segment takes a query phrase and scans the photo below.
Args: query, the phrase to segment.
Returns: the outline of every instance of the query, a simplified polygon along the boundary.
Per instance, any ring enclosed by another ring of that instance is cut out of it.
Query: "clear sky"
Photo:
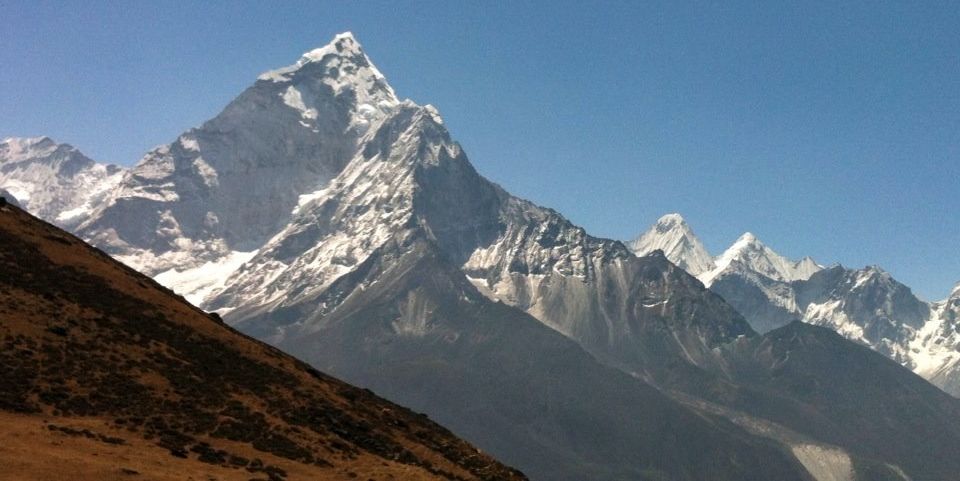
[[[352,30],[400,96],[435,105],[480,172],[515,193],[560,211],[595,235],[629,240],[666,212],[681,212],[715,255],[748,229],[782,254],[850,266],[881,265],[929,301],[944,298],[960,274],[960,2],[911,2],[608,2],[413,2],[402,4],[367,2],[57,2],[0,0],[0,137],[46,135],[74,145],[96,160],[132,165],[150,147],[171,141],[182,131],[209,119],[264,71],[293,63],[303,51],[328,43],[337,32]]]

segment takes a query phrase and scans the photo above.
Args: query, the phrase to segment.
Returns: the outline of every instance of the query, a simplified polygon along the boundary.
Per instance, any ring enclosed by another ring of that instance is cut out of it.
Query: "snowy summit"
[[[682,216],[676,213],[672,213],[663,216],[643,234],[628,244],[632,252],[639,256],[647,255],[660,249],[669,260],[693,275],[697,275],[712,270],[715,266],[713,259]]]

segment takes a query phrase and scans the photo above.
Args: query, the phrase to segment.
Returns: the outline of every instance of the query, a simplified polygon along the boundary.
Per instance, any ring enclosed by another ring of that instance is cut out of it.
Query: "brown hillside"
[[[9,205],[0,208],[0,426],[0,466],[4,479],[294,480],[299,479],[422,480],[432,479],[495,480],[525,479],[522,474],[502,465],[427,418],[309,368],[306,364],[237,332],[162,287],[61,230]]]

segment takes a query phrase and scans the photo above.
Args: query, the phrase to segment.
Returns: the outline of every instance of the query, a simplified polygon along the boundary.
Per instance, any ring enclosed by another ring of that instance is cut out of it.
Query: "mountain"
[[[630,244],[631,251],[642,256],[660,248],[670,261],[698,278],[715,292],[719,293],[750,321],[752,327],[762,333],[783,325],[797,318],[795,294],[789,285],[792,281],[805,279],[822,268],[809,258],[794,261],[784,258],[768,247],[751,233],[746,233],[721,255],[715,259],[709,253],[684,219],[678,214],[667,214],[660,219],[643,234]]]
[[[64,227],[71,228],[79,224],[89,213],[122,179],[124,171],[120,167],[96,163],[68,144],[59,144],[48,137],[31,138],[7,138],[0,145],[0,188],[7,191],[30,212]]]
[[[498,480],[525,479],[522,474],[504,466],[426,418],[317,371],[271,347],[243,336],[144,276],[116,262],[72,236],[10,205],[0,208],[0,239],[5,247],[0,254],[0,360],[0,416],[4,425],[0,454],[4,475],[19,479],[50,479],[54,478],[109,479],[144,476],[154,479],[220,478],[319,479],[443,479]]]
[[[478,175],[434,108],[403,101],[393,113],[370,127],[347,166],[322,189],[302,195],[289,223],[204,301],[207,307],[224,313],[229,323],[336,374],[428,412],[537,479],[643,479],[636,466],[676,479],[733,476],[731,462],[750,468],[735,476],[750,476],[768,469],[751,464],[757,448],[742,443],[769,443],[790,455],[772,463],[788,471],[771,477],[813,476],[821,452],[831,453],[852,463],[848,479],[881,479],[902,468],[909,446],[925,446],[933,471],[911,467],[906,474],[932,472],[937,480],[954,465],[933,458],[960,445],[955,433],[953,401],[931,386],[920,397],[936,396],[940,407],[928,413],[943,424],[931,428],[939,444],[921,440],[922,429],[901,418],[883,434],[902,438],[879,461],[857,446],[877,443],[877,438],[826,437],[833,432],[780,423],[801,419],[804,412],[825,412],[821,422],[841,426],[871,422],[871,412],[849,414],[850,422],[815,398],[801,402],[740,372],[760,371],[764,365],[749,367],[728,345],[761,339],[731,307],[658,251],[638,258],[619,242],[592,237],[557,213],[518,198]],[[656,449],[671,432],[688,442],[703,435],[684,429],[649,430],[625,423],[625,419],[659,419],[667,405],[708,416],[737,441],[735,450],[709,456],[717,466],[708,471],[685,451],[665,453]],[[767,262],[789,280],[820,268],[810,261],[788,264],[756,241],[730,256],[729,265]],[[652,389],[665,393],[667,398],[637,403],[659,411],[625,412],[621,393]],[[906,400],[881,398],[873,401],[878,410],[906,412]],[[898,367],[885,381],[898,386],[919,382],[914,375]],[[586,443],[580,423],[585,416],[603,434]],[[780,382],[807,383],[803,369]],[[564,339],[568,339],[563,355],[545,349]],[[826,386],[830,397],[867,380],[848,386]],[[596,361],[631,375],[602,370]],[[864,363],[885,362],[877,354]],[[729,431],[731,422],[748,433]],[[811,367],[816,377],[829,375]],[[777,431],[772,436],[757,425]]]
[[[667,264],[655,259],[636,259],[622,243],[592,237],[557,213],[512,196],[477,174],[458,145],[450,137],[436,108],[399,100],[351,34],[341,34],[326,46],[306,53],[292,66],[266,73],[213,119],[146,155],[77,230],[80,236],[206,308],[217,309],[237,324],[262,312],[301,310],[339,278],[355,269],[387,240],[410,228],[422,231],[490,297],[514,305],[585,345],[590,352],[637,373],[669,351],[695,363],[711,363],[716,344],[744,333],[748,326],[718,299],[705,294],[715,308],[696,309],[701,290],[662,271]],[[276,342],[288,328],[278,323],[266,338]],[[660,326],[677,321],[690,328],[670,332]],[[330,304],[310,311],[317,319],[337,306]],[[667,299],[668,292],[691,291],[697,302],[680,295]],[[694,317],[677,319],[673,309],[686,309]],[[291,324],[310,324],[311,319],[288,317]]]
[[[660,249],[670,261],[695,276],[714,270],[716,266],[712,257],[684,219],[678,213],[663,215],[649,230],[628,244],[630,250],[639,256],[644,256]]]
[[[294,213],[293,220],[226,281],[226,287],[208,299],[205,306],[225,313],[229,321],[274,343],[313,330],[344,300],[326,294],[336,280],[358,269],[378,249],[392,239],[410,232],[425,235],[489,297],[526,311],[554,329],[580,342],[588,351],[632,372],[641,372],[670,353],[694,363],[713,363],[713,348],[724,339],[734,338],[750,328],[716,297],[691,284],[691,280],[664,261],[652,257],[637,259],[618,242],[594,238],[556,213],[512,196],[477,174],[458,145],[452,141],[434,109],[404,102],[394,115],[372,130],[355,158],[325,189],[306,195]],[[672,322],[683,323],[683,329],[663,329]],[[712,308],[698,310],[701,295]]]
[[[779,255],[748,232],[742,236],[716,260],[714,270],[699,273],[698,278],[713,291],[719,294],[742,314],[758,332],[766,332],[798,320],[832,329],[847,338],[868,346],[909,368],[952,394],[960,396],[960,339],[956,334],[960,327],[951,303],[956,296],[956,289],[949,299],[936,303],[928,303],[919,299],[905,286],[879,267],[871,266],[861,269],[850,269],[839,265],[823,268],[807,257],[799,261],[792,261]],[[651,245],[672,239],[675,235],[652,227],[644,236]],[[678,250],[678,263],[684,263],[684,251]],[[688,241],[692,245],[700,243],[694,238]],[[697,254],[692,259],[699,259],[703,255]]]
[[[12,206],[0,207],[0,286],[2,360],[0,406],[7,441],[0,450],[6,473],[37,480],[60,473],[51,458],[68,461],[71,475],[95,478],[142,475],[161,477],[263,475],[273,479],[525,479],[420,415],[327,376],[278,351],[237,333],[161,286],[63,232]],[[733,424],[683,407],[647,384],[596,362],[573,342],[520,311],[485,299],[455,266],[449,265],[429,239],[411,237],[382,248],[360,273],[377,278],[364,297],[350,297],[348,306],[327,321],[328,331],[295,341],[309,347],[306,358],[382,387],[397,398],[410,397],[479,440],[531,465],[546,479],[622,479],[806,479],[802,466],[774,443],[753,436]],[[601,398],[580,396],[584,388]]]
[[[329,45],[306,53],[295,65],[266,73],[210,121],[179,136],[174,142],[154,149],[139,161],[89,220],[77,229],[79,233],[122,261],[153,276],[168,272],[162,279],[198,304],[223,276],[238,267],[287,224],[303,195],[323,187],[344,168],[356,153],[359,144],[385,116],[400,106],[391,88],[362,51],[350,33],[340,35]]]
[[[600,364],[575,343],[519,310],[485,298],[431,241],[412,233],[382,247],[356,272],[336,282],[319,303],[343,296],[344,302],[317,323],[306,323],[306,329],[290,329],[277,346],[360,385],[369,386],[391,398],[423,410],[507,462],[521,466],[533,479],[556,480],[608,479],[806,479],[806,471],[784,446],[750,433],[719,416],[686,407],[645,382]],[[240,324],[244,330],[268,324],[259,319]]]
[[[822,268],[810,258],[806,257],[799,261],[791,261],[781,256],[768,247],[751,233],[747,232],[743,235],[716,260],[715,267],[712,271],[698,275],[708,285],[712,284],[717,278],[732,272],[742,272],[746,271],[757,273],[776,281],[787,282],[806,279]]]
[[[79,229],[81,235],[208,309],[216,309],[230,324],[346,380],[373,389],[445,423],[478,446],[521,468],[534,479],[844,479],[861,481],[887,479],[949,479],[960,461],[943,453],[960,452],[955,400],[883,357],[841,338],[829,342],[835,364],[828,373],[817,360],[816,342],[788,344],[796,368],[782,371],[765,356],[771,333],[760,336],[736,310],[657,249],[639,258],[621,242],[594,237],[556,212],[514,196],[478,174],[434,107],[398,99],[351,35],[344,34],[285,68],[264,74],[214,119],[147,155]],[[869,407],[863,411],[830,409],[834,399]],[[876,382],[914,396],[877,396]],[[841,428],[878,424],[861,438],[856,431],[840,436]],[[873,365],[888,366],[878,378],[857,376]],[[925,422],[914,422],[911,403],[922,403]],[[816,385],[815,397],[792,392],[787,388]],[[879,456],[868,452],[882,436],[889,445]],[[745,262],[772,256],[733,256]],[[805,414],[817,415],[808,426],[801,422]]]
[[[723,401],[725,405],[774,423],[772,433],[777,436],[791,436],[801,432],[831,446],[842,446],[843,450],[812,447],[806,450],[816,454],[812,473],[821,473],[819,479],[850,479],[838,475],[837,471],[853,471],[859,479],[953,479],[960,468],[960,460],[954,455],[960,434],[960,402],[889,359],[866,347],[854,345],[830,329],[796,321],[758,337],[744,339],[725,347],[729,373],[743,389]]]
[[[915,371],[948,392],[960,397],[960,284],[958,282],[947,299],[933,305],[931,319],[921,327],[910,345]]]
[[[907,362],[911,354],[902,348],[919,328],[923,326],[932,314],[930,306],[916,298],[908,287],[896,281],[890,274],[875,266],[854,270],[836,266],[810,277],[809,282],[797,285],[798,305],[807,321],[813,324],[825,326],[841,333],[846,337],[863,343],[899,362]]]
[[[763,332],[782,326],[799,317],[796,294],[792,286],[793,281],[803,281],[822,268],[808,257],[798,261],[793,261],[781,256],[763,243],[751,233],[745,233],[718,258],[715,269],[699,275],[699,279],[707,286],[722,296],[751,322],[753,329]]]
[[[458,145],[450,138],[436,109],[403,100],[389,116],[372,124],[346,167],[322,189],[302,195],[289,223],[205,301],[205,306],[222,312],[231,324],[349,380],[382,391],[451,424],[470,439],[540,479],[610,479],[640,476],[640,468],[686,480],[695,472],[736,479],[764,471],[752,446],[742,446],[716,455],[715,467],[708,470],[690,450],[667,453],[659,447],[662,431],[624,427],[617,392],[654,392],[653,388],[599,364],[571,340],[565,341],[562,358],[536,354],[564,338],[518,310],[496,309],[528,325],[511,335],[507,321],[487,314],[472,322],[475,309],[494,304],[479,291],[527,310],[540,310],[548,325],[576,339],[590,339],[588,350],[616,359],[623,352],[637,369],[684,353],[702,363],[712,358],[713,343],[749,328],[728,309],[729,320],[672,319],[667,299],[653,300],[629,317],[619,315],[613,302],[629,303],[647,285],[678,283],[678,304],[683,305],[682,282],[664,274],[669,265],[664,259],[636,259],[619,243],[590,237],[556,213],[514,197],[477,174]],[[524,405],[542,405],[561,362],[575,366],[563,381],[574,394],[599,381],[609,400],[603,409],[594,400],[573,397],[567,406],[545,412],[531,425],[528,409],[495,410],[501,399],[513,399]],[[581,430],[577,412],[585,412],[612,430],[608,439],[587,444],[575,434]],[[400,282],[400,300],[381,318],[367,319],[365,305],[390,301],[373,294]],[[630,408],[630,419],[651,419],[642,407],[652,403],[691,415],[670,400],[663,398]],[[409,294],[427,279],[442,284],[425,299]],[[663,322],[688,322],[691,328],[672,332],[663,328]],[[598,335],[599,329],[609,329],[607,319],[620,334],[632,328],[630,335]],[[432,310],[447,312],[435,320],[437,337],[428,322]],[[515,354],[512,345],[525,345],[531,353]],[[429,273],[413,275],[428,258]],[[542,391],[528,392],[532,384],[543,385]],[[568,304],[574,295],[585,301],[581,304]],[[752,466],[748,472],[735,467],[737,463]],[[625,282],[623,287],[611,283],[616,277]],[[471,392],[469,403],[458,392]],[[627,453],[616,446],[632,446]],[[420,360],[409,363],[414,352]]]

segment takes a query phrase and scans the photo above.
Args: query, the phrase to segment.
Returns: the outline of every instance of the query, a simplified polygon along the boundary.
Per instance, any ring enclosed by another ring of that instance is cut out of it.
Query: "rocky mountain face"
[[[910,341],[911,360],[914,371],[955,396],[960,396],[960,284],[958,284],[946,300],[933,304],[931,308],[932,316],[918,329],[916,334]]]
[[[308,52],[293,66],[265,73],[217,116],[182,135],[172,143],[151,151],[137,164],[78,232],[126,263],[152,275],[201,267],[208,272],[219,266],[218,274],[237,266],[288,224],[302,195],[322,188],[348,164],[374,126],[400,106],[393,92],[350,34],[343,34],[328,46]]]
[[[100,164],[88,158],[75,148],[67,144],[59,144],[47,137],[31,138],[7,138],[0,145],[0,189],[6,191],[29,211],[63,227],[72,228],[84,220],[95,207],[101,204],[106,196],[123,178],[124,170],[118,166]]]
[[[896,281],[890,274],[875,266],[852,270],[838,265],[824,269],[808,257],[794,262],[779,255],[747,232],[715,260],[715,269],[698,274],[698,278],[713,291],[719,294],[742,314],[758,332],[766,332],[798,320],[832,329],[847,338],[866,345],[894,360],[955,395],[960,395],[955,381],[960,375],[960,343],[954,333],[960,326],[948,307],[953,298],[937,303],[927,303],[917,298],[908,287]],[[676,233],[661,233],[659,222],[645,234],[651,244],[654,237],[675,238]],[[684,251],[676,251],[677,262],[683,262]],[[689,228],[677,229],[681,233],[690,232]]]
[[[920,328],[930,319],[932,311],[929,305],[917,299],[907,287],[893,279],[890,274],[875,266],[854,270],[836,266],[813,275],[808,282],[797,285],[798,307],[802,310],[804,319],[813,324],[825,326],[841,333],[846,337],[863,343],[901,363],[908,362],[912,354],[903,348]]]
[[[639,257],[620,242],[593,237],[558,213],[513,196],[477,173],[435,109],[398,98],[351,35],[345,34],[284,69],[266,73],[214,119],[147,155],[78,229],[80,235],[208,309],[216,309],[232,325],[347,380],[373,389],[439,419],[479,446],[520,467],[535,479],[738,479],[867,480],[894,479],[948,479],[960,466],[948,453],[960,451],[954,400],[881,356],[838,338],[830,341],[834,360],[849,356],[863,360],[847,366],[840,362],[828,373],[816,359],[818,342],[787,343],[788,356],[771,358],[772,332],[761,337],[735,309],[666,256],[699,251],[702,275],[749,265],[788,285],[821,269],[811,261],[790,263],[749,237],[721,263],[701,263],[704,251],[689,229],[660,244],[650,236],[642,244],[657,247]],[[854,393],[877,382],[916,394],[859,400]],[[877,413],[892,417],[868,437],[836,434],[843,427],[877,423]],[[911,401],[927,403],[925,423],[912,422]],[[877,362],[888,367],[883,377],[857,377]],[[866,450],[882,437],[892,446],[876,457]],[[789,388],[817,385],[817,396],[801,397]],[[803,413],[819,413],[818,422],[804,426]],[[682,219],[665,219],[664,228],[686,226]],[[848,399],[842,410],[826,405],[832,399]],[[927,453],[910,462],[911,448]],[[858,403],[870,408],[860,412],[848,408]]]
[[[660,257],[635,258],[621,243],[592,237],[556,213],[510,195],[477,174],[458,145],[452,141],[435,109],[404,101],[395,114],[372,128],[355,158],[325,189],[302,196],[291,222],[227,280],[225,288],[209,297],[205,306],[225,312],[229,321],[245,325],[273,326],[274,332],[259,334],[275,343],[322,322],[342,301],[326,295],[332,283],[356,269],[378,249],[392,239],[408,234],[428,237],[487,297],[524,310],[549,326],[579,342],[593,354],[643,376],[648,366],[679,355],[692,365],[713,366],[717,360],[712,348],[749,331],[747,324],[717,297],[692,284],[696,282]],[[265,325],[260,313],[269,313],[270,323]],[[297,314],[276,316],[291,310]]]
[[[188,304],[168,290],[60,230],[10,205],[0,208],[0,330],[0,417],[5,425],[0,453],[4,476],[14,479],[112,479],[146,477],[153,479],[326,479],[415,479],[526,480],[522,474],[499,463],[424,417],[317,371],[290,356],[236,332],[214,317]]]
[[[747,318],[756,330],[763,332],[782,326],[797,318],[798,306],[796,295],[792,286],[792,282],[805,280],[822,268],[809,257],[799,261],[792,261],[781,256],[764,244],[751,233],[745,233],[718,258],[715,269],[697,276],[703,283],[722,296]]]
[[[609,479],[806,479],[806,470],[779,442],[755,435],[717,415],[686,407],[647,383],[597,362],[579,345],[516,308],[486,299],[430,238],[413,232],[382,245],[359,269],[335,282],[323,297],[305,307],[343,300],[339,306],[305,329],[289,330],[277,345],[318,366],[426,412],[509,463],[515,463],[534,479],[555,480]],[[265,325],[262,319],[248,319],[237,326],[246,330]]]

